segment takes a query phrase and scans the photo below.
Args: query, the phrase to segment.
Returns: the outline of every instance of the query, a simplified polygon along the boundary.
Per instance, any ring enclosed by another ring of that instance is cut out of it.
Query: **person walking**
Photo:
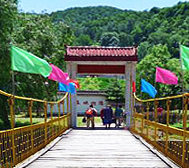
[[[104,124],[104,109],[106,108],[103,107],[100,112],[100,116],[102,121],[103,126]]]
[[[121,126],[121,119],[123,116],[123,112],[122,107],[120,104],[119,107],[116,108],[115,113],[116,123],[116,127],[120,128],[118,127]]]
[[[87,118],[87,128],[91,127],[90,126],[90,122],[93,129],[95,128],[95,122],[94,117],[97,116],[97,110],[92,106],[94,105],[90,105],[89,107],[85,112],[85,114]]]
[[[111,107],[112,106],[106,106],[108,107],[104,108],[103,113],[103,119],[104,125],[106,126],[106,130],[108,127],[109,129],[112,122],[113,116],[113,111]]]

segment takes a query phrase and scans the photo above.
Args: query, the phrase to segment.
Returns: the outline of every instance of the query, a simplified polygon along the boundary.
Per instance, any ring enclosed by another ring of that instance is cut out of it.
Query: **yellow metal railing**
[[[134,114],[133,115],[133,121],[131,129],[132,132],[139,135],[145,139],[149,143],[179,165],[184,168],[189,168],[189,132],[187,127],[188,115],[189,94],[184,94],[176,96],[161,98],[142,100],[136,97],[134,93],[134,98],[138,103],[133,110]],[[174,123],[182,125],[178,128],[172,126]],[[163,110],[160,114],[158,110],[159,107],[163,108]]]
[[[0,94],[8,97],[8,102],[10,109],[11,130],[0,131],[0,168],[8,168],[13,167],[24,160],[44,147],[50,142],[60,135],[66,130],[71,127],[71,113],[68,109],[70,109],[71,104],[71,97],[67,92],[62,99],[56,102],[50,102],[42,100],[17,96],[12,95],[7,93],[0,90]],[[15,128],[15,121],[14,104],[16,99],[28,102],[28,111],[30,118],[30,126],[18,127],[20,128]],[[44,122],[37,124],[33,124],[32,117],[32,108],[34,102],[42,103],[44,108]],[[53,106],[57,104],[58,106],[58,117],[53,118]],[[47,120],[47,113],[48,103],[50,106],[50,118],[51,119]],[[67,111],[66,116],[65,113],[64,102],[67,98]],[[61,111],[61,104],[62,106],[63,115],[61,117]]]

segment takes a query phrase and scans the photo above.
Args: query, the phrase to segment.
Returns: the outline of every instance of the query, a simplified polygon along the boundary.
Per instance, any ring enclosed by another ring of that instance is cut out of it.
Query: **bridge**
[[[42,167],[43,164],[46,167],[155,167],[177,167],[177,164],[182,167],[189,167],[189,154],[188,145],[189,133],[186,126],[187,116],[188,98],[189,94],[185,94],[169,97],[156,99],[142,100],[138,99],[133,93],[134,99],[146,105],[146,108],[137,109],[137,107],[134,108],[134,114],[132,124],[129,130],[111,128],[110,130],[106,130],[103,128],[97,128],[94,130],[89,130],[76,128],[71,130],[71,107],[71,97],[67,92],[62,99],[56,102],[49,102],[42,100],[22,97],[13,95],[0,91],[0,94],[7,96],[10,110],[12,129],[3,131],[0,132],[0,164],[2,168],[15,167]],[[15,117],[14,112],[14,103],[16,99],[28,102],[28,111],[30,115],[30,126],[14,128],[14,121]],[[175,128],[169,125],[170,121],[171,107],[172,102],[183,104],[181,111],[183,123],[183,129]],[[33,124],[32,119],[32,108],[34,102],[42,103],[44,107],[44,123]],[[161,123],[158,119],[157,107],[160,102],[166,105],[166,124]],[[52,104],[57,104],[59,108],[57,118],[52,115]],[[50,104],[51,114],[48,118],[47,113],[48,104]],[[65,114],[65,105],[64,101],[66,101],[68,111]],[[154,105],[154,111],[150,112],[150,105]],[[60,113],[60,106],[62,106],[63,114]]]
[[[103,128],[96,128],[95,130],[77,129],[72,130],[62,135],[55,144],[54,146],[43,151],[44,152],[37,155],[36,154],[36,158],[26,160],[25,162],[17,166],[18,167],[38,168],[45,167],[50,167],[48,168],[57,167],[125,167],[130,168],[145,167],[153,168],[151,167],[167,168],[171,166],[178,167],[169,161],[167,164],[162,160],[162,156],[156,154],[147,147],[145,143],[134,137],[130,132],[123,129],[114,129],[106,130]]]
[[[94,130],[89,130],[78,128],[77,123],[76,94],[74,95],[67,93],[59,101],[49,101],[17,96],[0,90],[0,95],[4,96],[7,100],[7,104],[10,112],[11,129],[0,131],[0,167],[4,168],[17,167],[162,167],[180,167],[189,168],[189,132],[187,126],[188,117],[187,113],[188,109],[189,93],[169,97],[143,100],[139,99],[132,91],[132,84],[135,80],[136,48],[133,47],[129,48],[98,48],[67,47],[66,60],[68,63],[68,72],[73,80],[77,77],[77,73],[84,74],[96,74],[100,73],[111,74],[124,74],[126,81],[126,92],[125,109],[127,114],[125,119],[126,123],[121,130],[113,128],[106,130],[102,127],[98,127]],[[22,127],[15,127],[15,108],[16,104],[21,103],[27,105],[30,121],[30,125]],[[34,123],[32,114],[37,103],[41,105],[44,116],[44,121],[37,124]],[[174,119],[181,124],[180,128],[175,128],[173,124]],[[54,106],[58,107],[57,117],[53,115]],[[159,104],[163,107],[164,111],[160,114],[158,111]],[[115,61],[118,68],[114,69],[114,62]],[[135,103],[140,104],[139,108]],[[50,115],[46,112],[50,110]],[[117,62],[118,56],[120,61]],[[94,68],[90,69],[91,65]]]

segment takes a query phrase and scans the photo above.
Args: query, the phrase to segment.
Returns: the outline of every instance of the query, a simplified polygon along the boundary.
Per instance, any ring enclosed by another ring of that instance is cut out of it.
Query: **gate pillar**
[[[125,75],[126,83],[125,87],[126,85],[125,92],[125,104],[126,120],[126,127],[130,127],[133,121],[133,107],[135,104],[134,99],[132,93],[132,82],[135,82],[136,80],[135,75],[136,77],[136,63],[131,62],[127,62],[125,68]]]
[[[77,101],[77,91],[76,89],[76,94],[71,94],[71,101],[72,107],[70,109],[72,110],[70,111],[72,115],[71,114],[72,118],[71,119],[72,123],[72,127],[75,128],[77,125],[77,106],[76,101],[77,103],[76,99]],[[68,62],[67,65],[67,71],[68,73],[70,78],[72,79],[76,79],[77,75],[77,64],[72,62]]]

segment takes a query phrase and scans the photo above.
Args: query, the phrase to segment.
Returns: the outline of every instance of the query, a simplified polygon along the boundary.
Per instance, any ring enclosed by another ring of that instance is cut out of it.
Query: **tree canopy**
[[[126,46],[138,46],[138,54],[139,62],[137,65],[137,90],[140,91],[140,82],[141,78],[145,78],[149,82],[157,87],[158,92],[158,96],[173,95],[181,92],[183,82],[180,77],[182,73],[179,62],[179,43],[189,47],[189,2],[180,2],[172,7],[160,8],[154,7],[148,11],[141,11],[123,10],[112,7],[105,6],[76,8],[70,8],[66,10],[54,12],[50,14],[39,14],[18,12],[17,7],[17,0],[0,0],[0,54],[0,89],[10,93],[12,92],[10,52],[10,44],[13,44],[32,53],[37,56],[54,64],[65,71],[66,67],[64,59],[65,49],[64,45],[82,45],[89,46],[93,45],[125,47]],[[16,95],[52,100],[57,91],[57,83],[49,80],[38,75],[14,72],[16,85]],[[87,78],[80,80],[81,89],[100,90],[106,90],[110,100],[115,100],[116,95],[120,102],[123,101],[124,95],[125,84],[123,80],[109,79]],[[179,85],[173,86],[155,83],[155,67],[157,66],[171,70],[179,77]],[[0,109],[5,113],[0,113],[0,117],[7,126],[9,122],[8,120],[7,101],[1,94]],[[184,72],[184,87],[189,91],[189,78],[188,72]],[[120,93],[115,95],[117,89]],[[144,98],[148,98],[145,94]]]
[[[66,65],[64,61],[65,48],[64,47],[65,44],[71,45],[74,38],[73,32],[70,27],[62,22],[53,22],[50,16],[46,14],[36,14],[18,13],[17,8],[17,4],[15,0],[1,0],[0,3],[0,53],[0,61],[1,65],[0,68],[1,72],[0,77],[0,89],[9,93],[13,92],[12,86],[11,69],[11,63],[10,44],[14,45],[30,52],[38,57],[46,60],[50,63],[54,64],[65,71],[66,69]],[[15,94],[17,95],[29,97],[42,99],[53,100],[54,96],[57,92],[58,88],[58,84],[43,77],[39,75],[23,73],[19,72],[14,72],[15,86]],[[7,98],[1,95],[0,96],[0,110],[0,118],[4,123],[5,126],[9,126],[7,102]],[[22,106],[28,106],[26,104]],[[15,103],[15,108],[17,106]]]
[[[63,11],[53,12],[51,16],[54,22],[62,21],[68,25],[74,30],[76,38],[74,44],[79,45],[94,45],[99,44],[105,46],[111,46],[111,45],[124,47],[125,46],[139,45],[139,60],[142,60],[147,53],[149,49],[158,44],[167,45],[168,50],[172,57],[179,58],[179,43],[189,46],[189,6],[189,2],[180,2],[172,7],[159,8],[155,7],[148,11],[140,11],[140,12],[129,10],[123,10],[111,7],[105,6],[77,8],[70,8]],[[85,37],[80,36],[85,34],[86,43],[83,43],[83,40],[77,40]],[[141,51],[144,49],[143,53]]]
[[[12,87],[11,82],[10,63],[10,56],[9,47],[11,42],[13,30],[14,28],[14,24],[17,17],[17,4],[16,6],[17,1],[13,0],[1,0],[0,3],[0,73],[0,89],[5,91],[9,91]],[[9,124],[8,116],[7,101],[6,97],[0,95],[0,100],[1,98],[0,105],[0,119],[2,119],[4,123],[4,125],[8,126]]]

